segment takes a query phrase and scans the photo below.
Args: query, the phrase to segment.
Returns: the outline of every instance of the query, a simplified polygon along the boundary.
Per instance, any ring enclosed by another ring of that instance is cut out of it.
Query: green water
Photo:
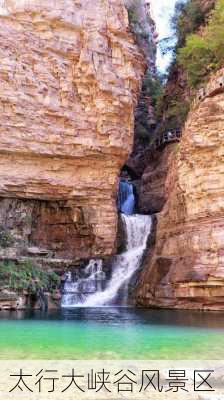
[[[216,313],[207,313],[127,309],[117,308],[106,308],[102,309],[76,309],[72,311],[64,311],[46,314],[36,313],[0,313],[0,359],[6,359],[196,359],[224,359],[224,314]]]

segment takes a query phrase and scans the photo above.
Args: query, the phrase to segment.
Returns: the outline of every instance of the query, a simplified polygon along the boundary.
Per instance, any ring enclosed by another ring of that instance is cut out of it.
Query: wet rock
[[[117,254],[123,253],[126,249],[127,235],[125,227],[123,221],[121,217],[121,215],[119,215],[118,220],[118,225],[117,242]]]
[[[26,301],[25,297],[12,292],[6,291],[0,291],[0,310],[17,310],[24,309],[25,307]]]

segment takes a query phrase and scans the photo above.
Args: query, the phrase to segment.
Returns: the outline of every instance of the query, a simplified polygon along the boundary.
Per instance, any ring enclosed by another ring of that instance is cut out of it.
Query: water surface
[[[0,359],[196,359],[224,359],[224,313],[207,313],[180,311],[158,310],[137,310],[130,308],[80,308],[82,309],[64,310],[49,313],[33,312],[0,312]]]

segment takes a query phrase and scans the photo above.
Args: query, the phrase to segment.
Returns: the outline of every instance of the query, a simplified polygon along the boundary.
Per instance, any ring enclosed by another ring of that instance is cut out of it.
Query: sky
[[[172,33],[170,21],[171,18],[174,13],[175,4],[177,0],[151,0],[151,5],[153,13],[153,17],[156,23],[157,29],[159,36],[159,41],[164,38],[169,37],[173,34]],[[161,54],[158,48],[157,60],[157,64],[158,68],[161,72],[165,72],[171,61],[171,57],[169,54],[165,56]]]

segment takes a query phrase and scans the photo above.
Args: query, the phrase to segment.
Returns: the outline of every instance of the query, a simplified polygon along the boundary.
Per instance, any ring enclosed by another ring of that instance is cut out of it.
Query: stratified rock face
[[[141,278],[138,293],[138,304],[166,307],[224,310],[224,89],[223,80],[224,70],[221,70],[211,81],[207,89],[207,96],[195,104],[189,115],[183,134],[179,152],[173,161],[166,183],[167,195],[168,199],[164,208],[159,216],[155,248],[152,257],[149,261]]]
[[[156,61],[157,43],[158,35],[156,31],[156,26],[152,17],[151,0],[125,0],[125,3],[128,10],[130,28],[134,35],[139,46],[143,51],[148,66],[143,82],[142,89],[135,115],[135,134],[133,150],[128,162],[132,163],[132,159],[148,146],[151,134],[156,124],[155,111],[149,88],[149,81],[151,81],[151,86],[156,74]]]
[[[145,69],[144,58],[129,32],[127,11],[122,0],[0,0],[0,53],[1,57],[0,72],[0,196],[6,198],[30,199],[32,210],[36,200],[49,201],[38,206],[39,212],[35,219],[36,231],[32,231],[31,240],[48,248],[60,246],[74,257],[87,257],[111,254],[114,248],[116,233],[116,202],[117,176],[131,149],[133,140],[134,109]],[[62,205],[54,206],[57,201],[63,201]]]
[[[165,195],[165,183],[166,179],[172,159],[173,153],[179,144],[176,143],[171,143],[162,151],[154,151],[151,155],[148,167],[145,169],[141,179],[138,207],[140,213],[152,214],[157,213],[161,211],[164,205],[166,200]]]
[[[140,47],[143,51],[146,58],[148,68],[149,68],[152,74],[156,74],[156,54],[157,48],[156,44],[158,40],[158,34],[156,30],[156,25],[154,19],[153,21],[151,6],[151,0],[124,0],[126,6],[128,10],[130,27],[134,33],[137,41]]]

